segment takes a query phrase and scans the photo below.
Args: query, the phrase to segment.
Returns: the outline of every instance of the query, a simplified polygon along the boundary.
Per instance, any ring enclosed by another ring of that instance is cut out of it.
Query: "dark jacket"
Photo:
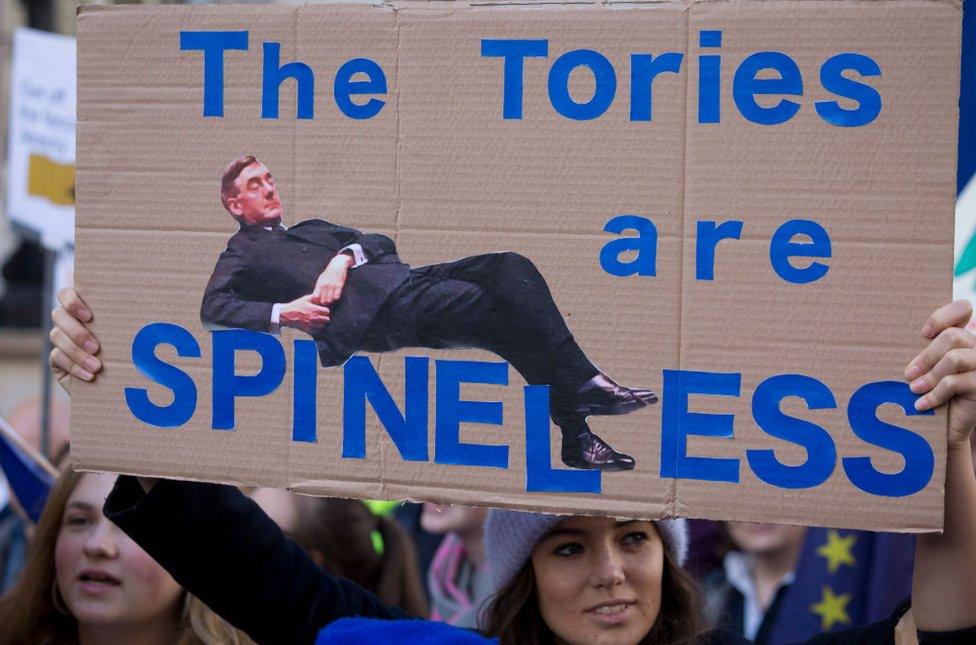
[[[745,596],[728,582],[724,569],[719,566],[701,581],[706,600],[706,611],[710,624],[715,624],[738,634],[745,634]],[[780,611],[787,586],[781,586],[776,592],[769,606],[764,613],[759,627],[752,642],[758,645],[767,645],[771,643],[770,634]]]
[[[347,580],[337,578],[318,568],[296,544],[287,538],[254,502],[234,487],[161,479],[147,495],[134,477],[120,476],[105,505],[105,514],[171,574],[176,581],[230,623],[249,634],[257,643],[312,644],[327,625],[341,618],[356,617],[392,620],[411,618],[400,609],[383,605],[375,595]],[[865,644],[894,644],[894,629],[907,604],[886,620],[860,628],[822,635],[809,642],[819,645]],[[976,627],[950,633],[918,633],[921,645],[976,643]],[[712,645],[727,645],[747,643],[741,636],[728,632],[710,632],[700,642]]]
[[[410,268],[399,260],[393,240],[383,235],[369,234],[321,220],[306,220],[286,230],[268,230],[259,226],[243,227],[229,239],[226,250],[221,253],[205,291],[201,307],[201,320],[204,324],[264,331],[269,331],[273,304],[286,303],[311,293],[319,276],[339,250],[351,244],[361,244],[369,262],[350,271],[341,300],[331,306],[331,320],[314,336],[322,366],[340,365],[356,350],[364,333],[391,292],[407,279]]]

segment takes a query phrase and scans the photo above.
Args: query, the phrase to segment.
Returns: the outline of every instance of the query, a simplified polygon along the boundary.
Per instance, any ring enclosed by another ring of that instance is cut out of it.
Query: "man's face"
[[[260,163],[253,163],[243,169],[235,181],[238,194],[226,200],[231,213],[243,224],[248,225],[274,225],[280,222],[282,215],[282,205],[274,184],[274,180],[266,166]]]

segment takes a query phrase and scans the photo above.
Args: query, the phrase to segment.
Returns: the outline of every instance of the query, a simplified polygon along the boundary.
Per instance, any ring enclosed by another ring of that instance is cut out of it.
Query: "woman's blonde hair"
[[[60,477],[51,491],[44,510],[33,532],[28,558],[16,584],[0,601],[0,645],[51,645],[78,642],[78,625],[76,619],[67,612],[56,588],[55,549],[67,501],[84,474],[76,472],[69,465],[63,469]],[[246,645],[252,642],[246,636],[221,619],[198,600],[185,592],[180,622],[174,626],[174,643],[181,645]]]

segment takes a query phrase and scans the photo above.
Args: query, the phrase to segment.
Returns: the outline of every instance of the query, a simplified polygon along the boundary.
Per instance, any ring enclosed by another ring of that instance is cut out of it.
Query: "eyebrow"
[[[588,532],[580,529],[562,528],[555,528],[545,535],[543,539],[546,539],[553,536],[573,536],[584,535]],[[618,529],[641,521],[642,520],[617,520],[614,526],[614,529]]]
[[[87,502],[79,501],[70,501],[66,506],[66,510],[70,509],[75,508],[82,510],[90,511],[95,509],[95,506]]]
[[[564,535],[568,536],[573,535],[581,535],[585,534],[585,531],[577,529],[567,529],[555,529],[549,532],[545,537],[546,539],[551,537]]]

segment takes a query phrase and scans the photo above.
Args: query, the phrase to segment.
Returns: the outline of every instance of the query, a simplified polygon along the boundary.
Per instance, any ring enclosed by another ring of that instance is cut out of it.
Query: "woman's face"
[[[798,552],[805,537],[806,529],[802,527],[762,523],[726,522],[726,528],[732,541],[738,549],[746,553],[757,555],[771,555],[794,551]]]
[[[560,642],[572,644],[612,643],[616,644],[637,643],[650,631],[659,613],[661,602],[661,585],[664,563],[663,544],[652,523],[647,521],[619,521],[611,518],[575,517],[561,522],[534,549],[531,559],[537,587],[539,608],[544,620]]]
[[[55,563],[57,584],[65,603],[82,628],[115,627],[136,627],[159,620],[177,621],[182,590],[169,574],[145,552],[102,514],[102,507],[116,479],[116,475],[84,474],[67,501],[55,549]]]
[[[287,490],[268,488],[256,488],[250,496],[261,508],[279,527],[287,535],[294,535],[298,522],[298,503],[296,495]]]

